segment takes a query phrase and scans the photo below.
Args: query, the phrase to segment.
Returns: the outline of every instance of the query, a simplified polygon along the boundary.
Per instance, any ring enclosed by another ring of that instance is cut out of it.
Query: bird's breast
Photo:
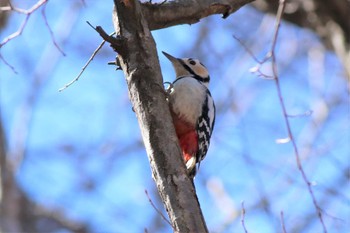
[[[170,95],[169,100],[171,111],[175,114],[180,118],[183,119],[191,125],[195,125],[199,116],[201,115],[203,102],[205,98],[206,92],[206,87],[196,80],[196,79],[188,77],[190,78],[182,78],[178,80],[174,83],[174,90]]]

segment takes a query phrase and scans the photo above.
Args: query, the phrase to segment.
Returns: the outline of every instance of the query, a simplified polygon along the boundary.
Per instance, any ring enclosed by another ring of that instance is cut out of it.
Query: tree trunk
[[[168,213],[174,231],[183,233],[190,232],[208,232],[200,207],[192,180],[187,175],[169,109],[166,99],[155,43],[150,31],[152,29],[157,29],[177,24],[197,22],[203,17],[213,14],[221,13],[225,17],[252,0],[220,1],[215,2],[211,1],[179,1],[161,4],[145,3],[141,5],[137,0],[115,0],[115,8],[113,12],[113,20],[117,38],[109,41],[118,53],[118,61],[124,72],[128,86],[131,101],[139,122],[143,139],[149,159],[153,177],[155,181],[160,195]],[[165,13],[171,11],[173,13]]]
[[[127,1],[115,1],[115,9],[113,19],[116,33],[126,42],[123,51],[118,58],[126,77],[131,101],[139,122],[143,139],[150,162],[153,177],[156,183],[159,193],[168,212],[173,228],[175,232],[207,232],[207,228],[197,199],[194,187],[192,182],[186,174],[185,166],[181,158],[181,151],[178,145],[176,136],[166,99],[166,94],[163,87],[160,69],[155,43],[149,29],[146,21],[142,14],[140,5],[137,0],[131,0]]]

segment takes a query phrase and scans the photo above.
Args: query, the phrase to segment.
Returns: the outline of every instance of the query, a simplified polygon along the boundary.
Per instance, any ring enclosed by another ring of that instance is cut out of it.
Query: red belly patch
[[[188,123],[184,121],[183,120],[173,116],[173,118],[174,124],[178,139],[179,139],[180,146],[182,150],[183,156],[185,163],[191,158],[196,155],[196,154],[198,150],[198,136],[196,132],[195,128]]]

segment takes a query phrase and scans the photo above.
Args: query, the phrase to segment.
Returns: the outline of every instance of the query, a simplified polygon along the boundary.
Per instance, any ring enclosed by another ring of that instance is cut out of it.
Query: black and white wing
[[[210,140],[213,130],[215,122],[215,116],[216,112],[215,105],[213,99],[209,90],[207,88],[206,94],[206,98],[202,108],[202,113],[198,120],[197,125],[196,131],[198,136],[198,151],[196,155],[197,160],[197,164],[205,158],[210,144]]]

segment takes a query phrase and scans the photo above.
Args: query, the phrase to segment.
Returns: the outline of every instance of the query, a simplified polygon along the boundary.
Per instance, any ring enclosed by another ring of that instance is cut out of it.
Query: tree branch
[[[198,201],[192,180],[187,176],[185,166],[182,157],[166,98],[166,94],[164,90],[158,57],[157,58],[156,46],[145,18],[142,12],[140,3],[136,0],[115,0],[115,8],[113,12],[113,23],[118,36],[124,40],[123,50],[124,52],[118,55],[119,62],[124,72],[128,86],[129,94],[133,107],[138,119],[143,139],[151,167],[153,178],[155,181],[159,192],[167,211],[173,228],[175,232],[208,232]],[[115,50],[122,49],[117,46]]]
[[[332,49],[339,58],[343,64],[348,80],[350,80],[350,55],[350,21],[348,16],[350,8],[350,1],[340,0],[325,0],[321,1],[313,0],[307,1],[287,1],[286,6],[287,12],[284,14],[283,19],[300,26],[304,28],[309,28],[319,35],[324,44],[328,49]],[[278,1],[274,0],[261,0],[259,1],[255,1],[252,5],[261,11],[273,13],[277,12],[279,5]]]
[[[148,23],[150,30],[155,30],[181,24],[193,24],[199,22],[203,18],[215,14],[222,14],[222,18],[227,18],[231,14],[236,11],[241,7],[255,0],[219,0],[215,1],[211,0],[181,0],[179,1],[171,1],[159,4],[154,4],[147,2],[142,4],[142,11],[146,20]]]
[[[245,224],[245,215],[246,211],[244,206],[244,202],[242,200],[241,204],[241,208],[242,206],[241,211],[241,223],[245,233],[248,233],[248,231]]]
[[[285,121],[286,129],[287,127],[288,137],[292,144],[298,168],[301,174],[303,179],[306,184],[313,203],[317,211],[320,222],[323,228],[324,233],[327,233],[327,229],[325,223],[323,219],[322,210],[317,202],[316,197],[313,191],[311,182],[309,180],[302,165],[300,156],[299,152],[291,127],[287,111],[282,94],[280,82],[277,69],[275,50],[279,31],[280,26],[283,13],[284,13],[285,5],[286,0],[279,0],[279,6],[278,11],[276,17],[275,30],[272,43],[271,49],[267,56],[267,57],[271,57],[271,62],[272,70],[279,100],[282,110]]]
[[[0,43],[0,48],[11,40],[21,35],[32,13],[34,12],[43,5],[47,3],[47,0],[40,0],[34,4],[31,8],[27,10],[14,7],[9,0],[9,6],[0,8],[0,11],[10,11],[10,10],[23,14],[27,15],[26,16],[24,20],[18,30],[7,37]]]

